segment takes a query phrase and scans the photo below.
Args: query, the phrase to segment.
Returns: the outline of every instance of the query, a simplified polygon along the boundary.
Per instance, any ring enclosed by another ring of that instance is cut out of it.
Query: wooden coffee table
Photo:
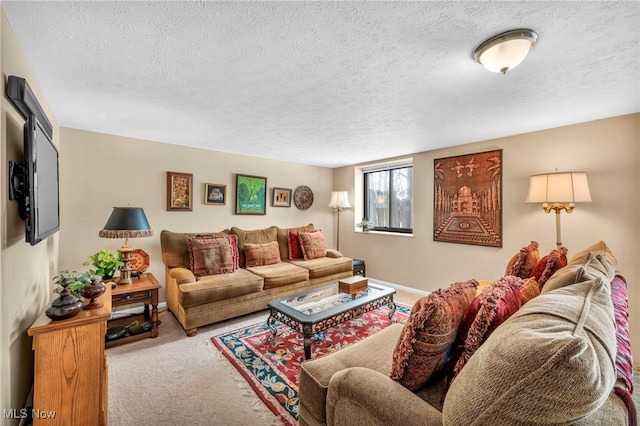
[[[393,322],[396,308],[393,298],[396,290],[376,283],[369,280],[367,289],[354,294],[340,293],[337,283],[323,287],[275,299],[268,303],[270,314],[267,320],[267,324],[271,331],[270,341],[274,340],[277,333],[276,321],[282,323],[303,335],[305,359],[311,359],[311,344],[314,338],[320,338],[320,333],[325,330],[349,320],[356,318],[365,313],[383,306],[390,307],[389,318]]]

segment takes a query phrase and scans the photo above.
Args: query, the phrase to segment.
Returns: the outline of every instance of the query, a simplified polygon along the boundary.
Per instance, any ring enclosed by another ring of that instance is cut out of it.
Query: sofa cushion
[[[403,328],[402,324],[393,324],[388,327],[352,345],[334,352],[329,356],[308,360],[302,362],[299,377],[299,392],[300,402],[313,416],[318,422],[326,422],[326,405],[327,391],[331,377],[338,371],[351,367],[366,367],[387,375],[391,367],[393,349]]]
[[[597,279],[561,288],[534,298],[495,330],[470,359],[450,386],[443,407],[443,425],[475,425],[498,424],[571,424],[595,412],[608,398],[615,381],[614,363],[616,350],[615,332],[609,284]]]
[[[606,257],[602,254],[595,255],[594,253],[590,252],[575,259],[565,267],[558,270],[544,283],[541,292],[544,293],[572,284],[597,278],[601,278],[605,282],[609,282],[615,277],[615,270]]]
[[[273,242],[258,244],[253,244],[245,243],[244,247],[246,262],[246,267],[262,266],[280,263],[281,260],[277,241],[271,241]]]
[[[416,390],[422,387],[433,377],[445,370],[447,355],[455,339],[458,328],[467,310],[474,299],[478,285],[476,280],[455,283],[445,289],[439,289],[418,300],[414,305],[393,352],[393,362],[389,377],[411,390]]]
[[[320,278],[335,274],[352,271],[353,269],[352,259],[345,257],[334,258],[328,257],[324,257],[311,260],[303,260],[301,259],[288,261],[297,266],[309,270],[309,279]]]
[[[246,261],[244,248],[244,244],[248,243],[251,244],[259,244],[277,241],[277,226],[272,226],[268,228],[256,230],[245,230],[235,227],[231,227],[230,233],[238,236],[239,261],[240,267],[246,267]]]
[[[263,266],[248,267],[247,270],[261,277],[264,281],[264,289],[268,289],[306,281],[309,279],[309,275],[308,270],[296,266],[287,262],[282,262]]]
[[[229,273],[235,271],[233,254],[229,239],[225,237],[215,238],[199,238],[195,237],[189,239],[189,247],[190,269],[196,277]]]
[[[318,231],[313,232],[303,232],[299,233],[299,238],[304,260],[310,260],[318,258],[326,257],[327,250],[325,242],[322,233]]]
[[[200,305],[258,292],[262,290],[264,282],[262,278],[244,269],[239,269],[231,273],[227,274],[205,276],[201,277],[195,282],[182,284],[178,286],[178,299],[179,303],[182,307],[187,308]]]
[[[529,245],[521,248],[519,252],[514,255],[510,260],[505,270],[505,277],[510,275],[522,278],[528,278],[531,274],[540,257],[538,249],[538,242],[532,240]]]
[[[181,233],[165,230],[161,231],[160,239],[163,263],[169,268],[174,268],[178,267],[183,268],[189,268],[190,264],[189,259],[189,251],[188,240],[198,235],[206,235],[201,233]],[[231,233],[227,230],[224,230],[217,233],[205,234],[215,236],[228,235]]]
[[[564,246],[552,251],[547,255],[540,259],[532,271],[530,277],[535,278],[541,289],[547,280],[558,270],[566,266],[567,262],[566,253],[567,255],[567,250]]]
[[[540,294],[539,286],[533,278],[525,280],[515,276],[502,277],[492,285],[486,288],[473,300],[460,325],[456,339],[452,349],[451,371],[450,376],[454,379],[470,358],[485,341],[495,329],[512,315],[519,310],[522,305],[534,297]]]
[[[277,240],[279,245],[280,253],[280,257],[282,261],[290,259],[290,255],[288,245],[288,230],[296,230],[298,231],[305,230],[309,231],[314,230],[314,226],[311,222],[310,224],[303,226],[287,228],[277,228]]]
[[[581,251],[576,253],[569,259],[568,264],[577,263],[583,263],[590,252],[597,256],[601,254],[605,256],[608,262],[615,268],[617,265],[617,261],[615,257],[610,249],[604,241],[600,241],[596,243]]]

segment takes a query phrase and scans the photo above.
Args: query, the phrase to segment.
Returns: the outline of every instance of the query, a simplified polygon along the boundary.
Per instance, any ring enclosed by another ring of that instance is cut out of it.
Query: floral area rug
[[[298,425],[298,377],[301,363],[304,359],[303,336],[285,325],[279,324],[276,338],[269,342],[271,332],[265,322],[214,336],[211,341],[235,367],[269,409],[279,416],[285,425]],[[346,322],[324,331],[323,339],[312,343],[312,358],[317,358],[348,346],[389,326],[391,322],[388,317],[389,310],[386,306],[364,314],[360,317]],[[407,318],[410,312],[410,308],[398,304],[394,319],[399,322]]]

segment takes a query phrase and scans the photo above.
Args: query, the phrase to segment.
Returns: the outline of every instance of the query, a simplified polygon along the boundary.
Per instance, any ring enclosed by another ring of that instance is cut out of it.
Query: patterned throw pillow
[[[272,242],[260,244],[244,244],[244,248],[246,260],[246,266],[249,267],[262,266],[280,263],[281,262],[279,248],[277,241],[272,241]]]
[[[462,369],[470,358],[498,326],[520,309],[523,304],[540,294],[540,288],[533,278],[525,280],[514,276],[502,277],[492,285],[486,288],[474,299],[465,315],[459,328],[457,337],[453,346],[453,351],[450,375],[452,381]]]
[[[305,230],[293,229],[287,229],[287,239],[289,256],[289,260],[303,259],[303,254],[302,249],[299,238],[299,234],[302,232],[316,232],[315,230],[309,229]]]
[[[636,413],[636,411],[632,397],[634,389],[633,380],[633,364],[632,349],[630,340],[628,319],[629,315],[627,285],[625,278],[617,274],[611,282],[611,298],[613,304],[616,328],[616,335],[617,349],[615,366],[618,380],[624,383],[624,387],[616,384],[614,388],[615,393],[621,397],[627,406],[630,418],[630,424],[637,424],[637,417],[634,421],[631,416]]]
[[[523,278],[529,278],[533,269],[540,258],[540,255],[538,249],[538,242],[532,240],[529,245],[521,248],[521,250],[510,259],[505,271],[505,276],[511,275]]]
[[[327,251],[323,236],[321,232],[318,230],[314,232],[301,232],[299,235],[300,244],[302,249],[303,255],[304,260],[310,260],[318,258],[326,257]]]
[[[429,380],[445,370],[449,350],[455,339],[458,328],[463,317],[475,295],[479,283],[475,280],[455,283],[445,289],[439,289],[422,298],[416,302],[398,340],[394,350],[390,378],[397,381],[410,390],[417,390],[424,386]]]
[[[535,278],[538,284],[541,289],[549,278],[558,270],[568,265],[566,256],[568,251],[566,247],[563,246],[558,249],[550,251],[550,253],[539,260],[531,273],[530,277]]]
[[[239,261],[238,238],[236,235],[232,234],[221,233],[215,234],[208,233],[206,234],[196,234],[194,238],[201,239],[207,239],[224,238],[228,240],[231,246],[232,253],[234,265],[234,271],[239,268]]]
[[[234,262],[230,240],[226,238],[191,238],[188,240],[189,246],[190,269],[196,277],[230,273],[234,272]]]

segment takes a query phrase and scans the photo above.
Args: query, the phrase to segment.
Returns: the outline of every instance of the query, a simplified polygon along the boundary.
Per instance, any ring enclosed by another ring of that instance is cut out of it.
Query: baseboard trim
[[[414,288],[408,287],[401,285],[380,280],[379,279],[371,278],[371,280],[384,286],[395,288],[395,289],[404,291],[424,296],[425,296],[431,293],[430,292],[416,289]]]

